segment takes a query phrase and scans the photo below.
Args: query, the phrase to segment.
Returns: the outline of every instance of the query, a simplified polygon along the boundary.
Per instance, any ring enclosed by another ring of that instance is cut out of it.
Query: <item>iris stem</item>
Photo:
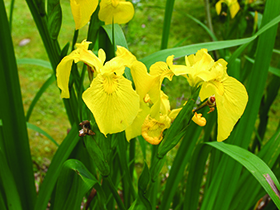
[[[113,195],[113,196],[115,199],[120,210],[126,210],[126,209],[116,189],[114,185],[110,176],[106,176],[108,177],[103,177],[103,179],[107,181],[109,187]]]

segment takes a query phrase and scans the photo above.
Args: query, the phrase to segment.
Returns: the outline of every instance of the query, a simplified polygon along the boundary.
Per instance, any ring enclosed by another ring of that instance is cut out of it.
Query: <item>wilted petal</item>
[[[93,114],[100,130],[104,135],[120,132],[124,130],[130,126],[134,120],[139,110],[139,97],[133,89],[130,81],[126,79],[122,76],[118,76],[113,74],[111,76],[103,76],[99,74],[92,82],[89,88],[84,92],[82,97],[86,104]]]
[[[193,117],[192,116],[192,121],[196,123],[197,125],[201,126],[205,126],[206,124],[206,120],[203,116],[202,118],[202,114],[197,114],[196,111]]]
[[[160,116],[160,119],[158,120],[155,119],[150,117],[151,116],[147,116],[142,127],[142,135],[145,140],[150,143],[154,145],[156,145],[160,143],[163,138],[163,131],[168,128],[169,128],[171,123],[171,119],[166,115]]]
[[[73,16],[75,22],[75,26],[76,30],[81,28],[89,22],[91,16],[96,9],[99,1],[97,0],[70,0],[70,3]]]

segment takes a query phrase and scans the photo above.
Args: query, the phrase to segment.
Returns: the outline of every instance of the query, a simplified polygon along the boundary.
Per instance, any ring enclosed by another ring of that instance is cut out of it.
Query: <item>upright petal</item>
[[[133,63],[133,62],[137,60],[135,56],[124,47],[120,46],[117,46],[116,56],[117,58],[122,60],[122,63],[124,63],[124,65],[130,68]]]
[[[237,0],[236,0],[232,2],[229,6],[231,18],[234,18],[237,13],[240,9],[240,6]]]
[[[114,0],[101,0],[100,6],[100,10],[98,15],[100,20],[105,22],[105,25],[110,24],[112,24],[112,22],[120,24],[124,24],[128,22],[133,18],[134,14],[134,8],[131,2],[122,1]]]
[[[81,28],[89,22],[91,16],[96,9],[99,1],[97,0],[70,0],[70,3],[73,16],[75,22],[76,30]]]
[[[133,89],[130,81],[126,79],[122,76],[118,76],[113,74],[111,77],[98,74],[96,78],[92,82],[89,88],[83,93],[82,97],[86,104],[93,114],[100,130],[104,135],[120,132],[124,130],[130,126],[138,113],[139,109],[139,97]]]
[[[156,77],[152,76],[149,74],[148,74],[146,66],[141,62],[139,61],[134,61],[130,69],[136,89],[136,91],[139,95],[141,100],[143,100],[147,93],[148,93],[152,86],[155,82]]]

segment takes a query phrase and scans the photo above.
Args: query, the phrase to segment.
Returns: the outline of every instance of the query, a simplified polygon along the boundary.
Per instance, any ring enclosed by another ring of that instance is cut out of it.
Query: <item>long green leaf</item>
[[[262,34],[267,30],[274,26],[278,23],[280,22],[280,15],[268,22],[261,30],[260,30],[254,35],[252,37],[233,40],[210,42],[196,44],[180,47],[162,50],[152,54],[140,60],[147,66],[147,68],[151,66],[154,63],[158,61],[165,61],[165,60],[169,55],[173,55],[177,58],[178,57],[182,57],[186,55],[195,53],[199,50],[203,48],[209,49],[207,50],[210,51],[221,49],[228,48],[241,45],[250,43],[251,42],[257,38],[258,36]]]
[[[3,152],[1,146],[0,148],[0,163],[1,167],[0,174],[0,182],[4,188],[7,205],[9,210],[21,210],[22,208],[20,198],[18,193],[16,184],[14,179],[7,162],[4,152]],[[0,139],[1,141],[1,137]]]
[[[230,136],[227,140],[227,142],[246,148],[247,148],[251,140],[251,136],[255,126],[255,121],[257,117],[263,92],[265,85],[272,52],[276,35],[277,25],[267,30],[269,25],[271,27],[275,21],[277,22],[279,18],[280,6],[280,1],[267,0],[266,3],[265,12],[263,18],[263,26],[266,30],[262,29],[256,34],[261,34],[258,40],[258,45],[256,53],[256,61],[252,69],[248,69],[248,71],[252,72],[249,78],[246,88],[249,96],[249,100],[245,112]],[[209,189],[205,194],[202,206],[208,209],[212,209],[206,206],[210,203],[215,202],[213,208],[214,209],[228,209],[236,191],[242,170],[242,166],[227,157],[223,155],[221,161],[219,161],[219,166],[220,170],[216,170],[214,174],[223,174],[222,178],[216,175],[211,181]],[[211,192],[218,187],[219,192]]]
[[[52,67],[50,63],[50,62],[43,60],[39,59],[27,58],[21,58],[23,59],[18,59],[16,60],[18,65],[24,64],[28,64],[40,66],[45,68],[52,69]]]
[[[232,202],[230,206],[230,209],[236,209],[237,207],[241,209],[247,209],[255,204],[256,200],[260,198],[256,196],[258,195],[261,188],[258,184],[256,180],[252,178],[249,173],[243,173],[240,180],[239,179],[238,187]],[[259,157],[271,168],[272,168],[280,154],[280,129],[278,129],[278,130],[273,136],[261,150],[258,154],[258,158]]]
[[[11,36],[5,8],[3,0],[0,0],[0,44],[1,48],[0,55],[0,95],[1,99],[0,108],[0,118],[2,122],[1,131],[1,140],[0,145],[5,153],[5,157],[16,185],[21,203],[23,209],[33,209],[36,197],[32,164],[27,131],[25,119],[20,86],[14,50]]]
[[[275,175],[274,174],[264,161],[257,156],[242,148],[237,146],[223,143],[213,142],[208,142],[210,143],[205,143],[223,152],[231,157],[237,161],[241,164],[254,176],[269,195],[278,208],[280,208],[280,194],[278,190],[276,189],[280,189],[280,185]]]
[[[96,185],[99,185],[97,193],[101,198],[103,202],[101,202],[103,206],[100,207],[103,209],[107,208],[105,206],[106,200],[104,192],[100,191],[101,187],[98,181],[88,170],[83,164],[83,163],[77,160],[71,159],[65,162],[62,167],[61,172],[59,176],[57,185],[56,190],[56,195],[54,203],[54,210],[60,210],[79,209],[84,195],[92,188]]]
[[[33,124],[26,122],[27,126],[27,128],[28,128],[40,133],[46,137],[50,140],[57,146],[59,146],[59,144],[46,132],[37,126]]]
[[[272,67],[270,66],[269,68],[269,72],[279,77],[280,77],[280,69],[278,68]],[[254,59],[250,58],[247,56],[245,56],[246,59],[252,63],[256,62],[255,61]]]
[[[189,130],[193,132],[187,132],[186,136],[183,138],[180,146],[178,150],[175,158],[172,164],[172,167],[169,173],[169,176],[166,183],[165,189],[160,207],[160,210],[166,210],[170,209],[170,204],[173,198],[173,197],[178,189],[179,182],[180,182],[184,174],[185,166],[189,163],[193,150],[196,146],[197,140],[202,130],[202,128],[193,123],[192,123],[189,128]]]
[[[45,82],[36,94],[31,103],[27,112],[26,117],[26,121],[29,121],[31,115],[34,108],[36,104],[39,100],[42,95],[46,90],[56,79],[54,75],[52,74]]]
[[[63,164],[67,159],[79,140],[80,139],[78,135],[78,130],[77,126],[73,126],[67,136],[59,147],[53,158],[50,166],[42,184],[40,187],[40,190],[35,204],[35,208],[34,209],[38,210],[43,209],[41,210],[45,210],[54,188],[61,169]]]
[[[161,44],[161,49],[166,49],[168,45],[169,34],[170,30],[171,21],[175,0],[168,0],[166,1],[165,12],[163,28]]]

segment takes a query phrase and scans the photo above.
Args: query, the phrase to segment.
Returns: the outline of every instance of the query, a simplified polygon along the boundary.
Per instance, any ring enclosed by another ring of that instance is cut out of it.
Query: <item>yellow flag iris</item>
[[[221,13],[222,3],[228,4],[226,5],[229,7],[231,18],[234,18],[237,13],[240,9],[240,6],[237,0],[221,0],[217,2],[215,8],[216,6],[216,11],[218,15]]]
[[[77,49],[67,56],[64,57],[57,68],[57,79],[58,87],[62,90],[61,97],[65,98],[69,98],[69,92],[68,85],[71,68],[73,61],[76,63],[81,61],[87,64],[94,72],[95,77],[93,79],[89,88],[83,93],[82,97],[85,103],[94,115],[96,122],[101,132],[105,135],[124,131],[127,127],[131,125],[139,111],[139,95],[133,89],[130,81],[123,77],[125,66],[129,66],[129,62],[125,58],[130,53],[124,48],[118,46],[119,55],[104,64],[105,58],[105,53],[101,48],[98,53],[98,57],[91,51],[88,48],[89,42],[83,41],[82,43],[77,45]]]
[[[214,95],[216,100],[216,104],[218,115],[218,134],[217,139],[219,142],[227,139],[231,132],[234,126],[243,113],[245,109],[248,99],[247,91],[243,85],[239,81],[232,77],[228,76],[226,69],[227,62],[225,60],[221,59],[215,62],[208,53],[206,49],[202,49],[197,52],[195,56],[194,54],[185,57],[186,65],[185,70],[178,70],[174,66],[174,73],[178,75],[184,75],[187,79],[190,85],[196,87],[201,86],[201,89],[199,95],[202,101],[211,96]]]
[[[127,2],[124,0],[101,0],[100,6],[100,10],[98,16],[100,20],[105,22],[105,25],[111,24],[113,23],[124,24],[128,22],[133,18],[134,14],[134,8],[131,2]]]
[[[75,26],[76,30],[81,28],[89,22],[91,16],[96,9],[99,1],[97,0],[70,0],[70,4],[73,17],[75,22]]]
[[[142,134],[143,138],[147,141],[152,144],[159,144],[163,138],[163,131],[168,128],[169,128],[173,119],[169,116],[171,112],[168,97],[162,90],[161,92],[161,86],[164,78],[171,80],[174,75],[174,73],[170,70],[170,66],[172,66],[173,56],[167,58],[167,62],[158,62],[154,64],[150,67],[150,73],[148,73],[146,67],[142,62],[136,61],[132,64],[131,69],[131,73],[135,84],[136,90],[140,97],[140,110],[132,125],[126,130],[126,134],[127,140]]]

